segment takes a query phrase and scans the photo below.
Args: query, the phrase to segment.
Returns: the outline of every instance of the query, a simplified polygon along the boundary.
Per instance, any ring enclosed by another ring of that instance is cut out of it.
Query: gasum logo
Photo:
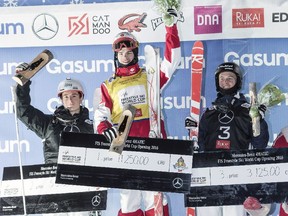
[[[4,35],[19,34],[24,34],[24,26],[23,24],[18,22],[19,23],[0,23],[0,35]]]
[[[241,55],[238,54],[240,53],[234,52],[227,52],[224,57],[224,61],[232,61],[243,66],[270,66],[283,66],[281,65],[287,66],[288,64],[288,53],[245,53]]]
[[[20,145],[20,148],[22,152],[30,152],[30,144],[28,140],[20,140],[19,142],[16,140],[0,140],[0,154],[2,153],[6,153],[15,152],[18,150],[15,147],[15,146]]]
[[[59,29],[59,25],[57,19],[53,16],[49,14],[45,13],[43,13],[39,15],[34,19],[32,26],[33,33],[40,39],[43,40],[49,40],[53,38],[57,33]]]

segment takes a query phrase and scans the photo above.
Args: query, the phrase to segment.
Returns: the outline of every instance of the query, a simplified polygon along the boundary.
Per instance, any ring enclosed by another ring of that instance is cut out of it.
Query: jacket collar
[[[126,67],[117,68],[116,71],[116,76],[121,76],[119,77],[126,76],[130,76],[136,74],[140,69],[139,65],[137,62],[136,64]]]

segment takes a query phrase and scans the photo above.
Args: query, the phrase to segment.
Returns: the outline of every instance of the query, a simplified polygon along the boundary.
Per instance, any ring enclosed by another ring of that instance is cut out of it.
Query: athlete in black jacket
[[[262,149],[266,148],[269,138],[268,127],[266,122],[264,119],[264,113],[267,108],[263,105],[259,105],[259,111],[262,117],[260,121],[260,135],[256,137],[253,136],[252,127],[252,120],[249,114],[250,106],[243,94],[239,92],[242,85],[242,74],[240,68],[237,64],[228,62],[220,65],[218,67],[215,74],[215,80],[217,93],[217,97],[212,106],[205,111],[201,117],[199,128],[199,151],[233,150],[249,149],[249,143],[255,148]]]
[[[89,118],[89,113],[88,109],[81,105],[84,97],[83,86],[76,80],[67,78],[58,84],[58,95],[63,105],[59,106],[54,112],[53,114],[44,114],[43,112],[31,105],[30,89],[31,81],[29,81],[25,84],[23,86],[17,85],[16,92],[17,99],[16,104],[18,118],[31,130],[37,134],[43,141],[43,149],[45,164],[57,163],[60,140],[62,131],[70,132],[89,133],[94,133],[93,122]],[[68,216],[76,215],[79,216],[90,216],[99,215],[99,211],[82,211],[84,212],[58,213],[55,215]],[[25,65],[19,65],[15,72],[25,70]]]
[[[249,114],[250,106],[243,94],[239,92],[242,86],[242,73],[240,68],[236,63],[229,62],[218,65],[215,75],[215,81],[217,94],[217,98],[212,104],[213,106],[205,111],[201,117],[199,125],[199,137],[198,143],[200,152],[207,151],[216,151],[235,150],[248,149],[251,143],[253,148],[262,149],[266,148],[269,138],[268,127],[264,117],[266,109],[265,105],[261,105],[257,108],[262,117],[260,121],[260,135],[256,137],[253,136],[252,124],[252,120]],[[235,206],[224,206],[196,207],[196,216],[246,216],[247,214],[242,204]],[[263,214],[270,210],[263,205]]]
[[[16,104],[18,118],[31,130],[37,134],[43,141],[43,147],[45,163],[57,163],[58,151],[59,150],[60,136],[62,131],[73,132],[94,133],[93,124],[92,120],[89,119],[89,110],[81,105],[84,95],[82,86],[77,80],[67,79],[59,83],[58,90],[58,94],[63,104],[55,110],[54,114],[44,114],[43,112],[31,105],[30,89],[31,81],[29,81],[25,84],[23,86],[17,85],[16,92],[17,99]]]

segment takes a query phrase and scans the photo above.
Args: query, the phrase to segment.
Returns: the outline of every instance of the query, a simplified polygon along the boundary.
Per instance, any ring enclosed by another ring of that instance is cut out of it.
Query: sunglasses
[[[139,46],[133,41],[129,41],[127,40],[125,41],[121,41],[117,43],[113,44],[113,49],[115,52],[119,52],[122,48],[127,48],[131,50]]]

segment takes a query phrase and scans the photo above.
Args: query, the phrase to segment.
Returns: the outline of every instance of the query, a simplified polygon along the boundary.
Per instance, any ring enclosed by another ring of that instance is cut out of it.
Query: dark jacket
[[[269,138],[268,126],[264,118],[260,122],[260,135],[256,137],[253,136],[252,127],[252,120],[249,114],[250,106],[243,94],[239,93],[232,95],[224,95],[218,94],[217,99],[213,102],[214,106],[206,110],[202,116],[199,125],[199,143],[200,151],[230,150],[237,150],[248,149],[250,144],[257,149],[263,149],[267,146]]]
[[[53,114],[45,114],[31,105],[30,89],[31,81],[29,81],[23,86],[18,85],[16,89],[17,101],[16,99],[17,116],[27,127],[38,135],[43,141],[43,148],[45,163],[57,163],[60,139],[62,131],[78,132],[85,133],[94,133],[93,124],[92,120],[89,119],[89,112],[87,108],[81,106],[81,110],[79,114],[75,114],[72,116],[69,111],[62,106],[58,107]]]

